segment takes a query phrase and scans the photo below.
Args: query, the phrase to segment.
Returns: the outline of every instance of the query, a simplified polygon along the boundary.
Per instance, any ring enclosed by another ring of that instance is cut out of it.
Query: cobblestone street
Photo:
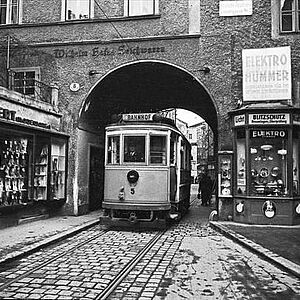
[[[155,231],[136,232],[126,231],[106,231],[104,227],[98,225],[56,244],[17,261],[1,266],[0,298],[7,299],[138,299],[146,300],[170,299],[300,299],[300,281],[295,277],[284,272],[228,239],[211,228],[207,224],[210,208],[201,206],[196,201],[187,216],[178,224],[172,226],[158,238],[153,245],[120,280],[116,282],[112,290],[107,295],[105,292],[122,272],[125,267],[135,258],[156,235]]]

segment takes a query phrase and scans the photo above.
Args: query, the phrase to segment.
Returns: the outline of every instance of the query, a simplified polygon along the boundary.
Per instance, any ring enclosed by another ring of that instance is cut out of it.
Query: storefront
[[[219,160],[219,195],[221,199],[233,199],[233,220],[239,222],[261,224],[300,224],[300,192],[299,188],[300,138],[300,109],[288,105],[263,103],[265,104],[252,104],[245,106],[230,113],[232,118],[234,135],[234,153],[219,153]]]
[[[54,210],[56,210],[66,202],[67,148],[68,136],[54,129],[59,126],[61,116],[54,112],[47,112],[33,108],[27,107],[23,105],[2,99],[0,111],[0,208],[1,226],[5,226],[6,217],[12,225],[24,217],[40,213],[43,211],[49,214]]]

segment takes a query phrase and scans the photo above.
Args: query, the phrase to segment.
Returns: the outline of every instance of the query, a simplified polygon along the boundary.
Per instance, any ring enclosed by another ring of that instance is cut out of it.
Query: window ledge
[[[40,101],[34,99],[30,96],[23,95],[18,92],[10,90],[4,87],[0,86],[0,98],[4,98],[7,100],[11,102],[17,103],[24,106],[34,108],[38,110],[46,112],[60,117],[61,115],[56,111],[55,107],[51,104]]]

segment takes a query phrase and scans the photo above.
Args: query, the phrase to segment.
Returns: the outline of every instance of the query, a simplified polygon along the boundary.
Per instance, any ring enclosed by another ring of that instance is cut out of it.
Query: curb
[[[34,243],[30,245],[26,246],[21,250],[17,250],[10,253],[0,258],[0,265],[16,260],[33,253],[43,248],[55,243],[64,239],[72,236],[84,230],[94,226],[101,223],[99,218],[96,220],[88,221],[83,224],[71,229],[63,231],[63,232],[56,234],[55,235]]]
[[[299,265],[288,260],[254,242],[235,232],[227,228],[221,224],[215,221],[210,221],[208,225],[214,229],[214,230],[218,231],[227,237],[238,243],[254,253],[260,256],[265,260],[282,269],[287,272],[291,273],[295,276],[300,279],[300,267]]]

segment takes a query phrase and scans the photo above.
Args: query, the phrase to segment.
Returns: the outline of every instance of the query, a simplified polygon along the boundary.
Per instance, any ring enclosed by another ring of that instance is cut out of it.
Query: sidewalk
[[[232,222],[210,221],[210,226],[224,235],[229,238],[240,244],[251,251],[280,268],[295,275],[296,277],[300,278],[300,264],[298,263],[300,260],[299,252],[300,240],[300,225],[286,226],[272,225],[274,226],[242,224]],[[283,252],[283,247],[287,248]]]
[[[38,249],[46,246],[65,238],[94,225],[99,223],[99,218],[103,211],[95,211],[86,215],[78,216],[59,216],[23,224],[16,226],[8,227],[0,230],[0,264],[18,258],[20,258]]]

